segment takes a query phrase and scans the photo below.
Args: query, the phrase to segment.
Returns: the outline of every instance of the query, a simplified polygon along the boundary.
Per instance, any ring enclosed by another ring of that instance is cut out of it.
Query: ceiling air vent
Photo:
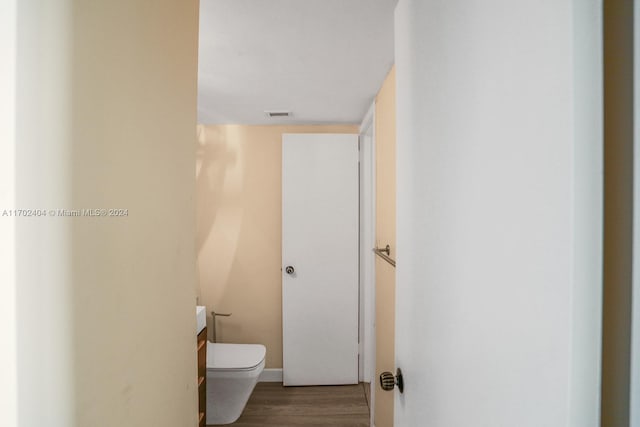
[[[265,111],[265,115],[270,118],[276,118],[291,117],[291,112],[287,111]]]

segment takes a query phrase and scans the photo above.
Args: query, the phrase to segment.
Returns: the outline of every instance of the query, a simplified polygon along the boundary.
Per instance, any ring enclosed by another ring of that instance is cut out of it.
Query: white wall
[[[16,169],[16,208],[47,210],[47,217],[16,218],[16,248],[18,351],[18,420],[21,427],[197,426],[195,330],[195,230],[194,175],[196,113],[197,1],[163,0],[151,3],[143,1],[22,0],[18,3]],[[52,217],[51,209],[128,209],[127,217]]]
[[[15,237],[15,223],[13,217],[0,216],[0,288],[0,339],[2,343],[2,351],[0,351],[0,389],[0,426],[15,427],[17,422],[17,363],[16,322]],[[4,94],[0,98],[0,214],[14,206],[15,190],[15,110],[16,20],[16,0],[0,2],[0,93]]]
[[[602,51],[602,0],[581,0],[567,3],[572,7],[572,63],[570,67],[572,86],[566,89],[572,98],[568,108],[574,110],[564,115],[573,127],[572,139],[564,142],[572,149],[567,165],[557,165],[558,168],[572,167],[571,187],[570,224],[572,228],[569,240],[573,253],[566,254],[572,265],[572,273],[569,291],[571,299],[567,308],[572,314],[569,336],[571,358],[569,368],[569,425],[573,427],[599,426],[600,408],[602,311],[603,245],[602,241],[603,219],[603,136]]]
[[[439,0],[401,0],[396,11],[396,58],[398,101],[398,218],[396,364],[404,370],[406,389],[396,397],[395,427],[422,425],[456,427],[479,425],[512,427],[567,426],[596,427],[599,423],[602,186],[601,49],[600,1],[545,0],[536,2]]]
[[[375,312],[375,256],[372,250],[375,245],[375,175],[374,171],[375,133],[375,101],[365,116],[360,128],[359,156],[360,166],[360,266],[360,328],[359,332],[360,340],[360,381],[371,382],[375,380],[375,332],[374,328]]]
[[[28,427],[46,424],[54,427],[75,426],[73,352],[74,338],[72,282],[72,238],[67,221],[52,217],[26,217],[16,219],[16,252],[18,351],[18,413],[19,425]],[[71,99],[72,90],[71,49],[71,1],[30,0],[18,2],[17,15],[18,38],[17,42],[16,177],[16,199],[14,207],[18,209],[53,209],[71,206],[71,124],[72,120]]]

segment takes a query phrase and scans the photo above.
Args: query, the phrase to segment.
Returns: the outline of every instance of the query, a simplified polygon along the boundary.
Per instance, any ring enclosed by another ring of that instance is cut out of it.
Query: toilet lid
[[[249,370],[259,365],[264,359],[266,354],[266,350],[265,346],[258,344],[240,344],[212,343],[208,342],[207,347],[207,369],[216,370]]]

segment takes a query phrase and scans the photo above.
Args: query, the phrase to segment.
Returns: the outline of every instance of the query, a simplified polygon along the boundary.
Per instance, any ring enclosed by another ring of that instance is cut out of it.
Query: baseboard
[[[283,382],[283,372],[281,368],[277,368],[275,369],[264,369],[260,375],[258,382]]]

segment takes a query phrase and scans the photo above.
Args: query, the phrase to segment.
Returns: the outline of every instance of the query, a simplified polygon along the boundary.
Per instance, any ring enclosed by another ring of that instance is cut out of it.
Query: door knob
[[[295,271],[294,267],[292,266],[288,266],[285,268],[285,272],[290,275],[294,273]]]
[[[404,388],[402,372],[400,368],[398,368],[395,376],[390,372],[383,372],[380,376],[380,384],[382,389],[386,391],[392,391],[396,385],[401,394]]]

